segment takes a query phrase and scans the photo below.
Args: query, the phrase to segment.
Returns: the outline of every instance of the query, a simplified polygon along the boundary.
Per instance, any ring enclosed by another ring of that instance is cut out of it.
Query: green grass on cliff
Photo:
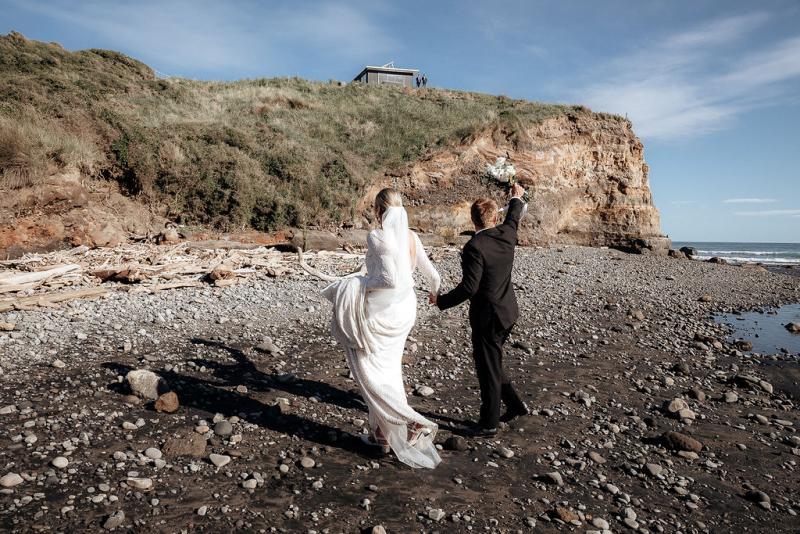
[[[68,165],[79,167],[88,176],[117,181],[126,192],[150,203],[159,213],[183,223],[209,225],[222,229],[250,227],[265,231],[287,226],[324,225],[353,219],[356,203],[369,182],[384,172],[488,128],[499,128],[513,140],[527,126],[556,114],[585,112],[584,108],[543,104],[464,92],[440,90],[410,90],[349,84],[344,86],[293,79],[257,79],[226,83],[157,78],[149,67],[120,53],[98,50],[70,52],[55,44],[30,41],[18,34],[0,36],[0,189],[26,186]]]

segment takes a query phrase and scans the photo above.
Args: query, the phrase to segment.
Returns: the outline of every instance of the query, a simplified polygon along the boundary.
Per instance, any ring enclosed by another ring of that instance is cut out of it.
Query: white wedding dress
[[[366,259],[367,274],[345,277],[326,287],[322,292],[333,304],[332,334],[345,349],[349,366],[369,409],[369,422],[374,433],[380,431],[399,460],[414,468],[435,468],[441,461],[434,444],[437,425],[419,414],[408,404],[402,373],[402,356],[407,336],[415,323],[417,302],[414,288],[413,271],[419,268],[431,292],[438,292],[441,277],[429,260],[417,235],[409,231],[406,210],[401,207],[389,207],[383,215],[382,227],[369,233]]]

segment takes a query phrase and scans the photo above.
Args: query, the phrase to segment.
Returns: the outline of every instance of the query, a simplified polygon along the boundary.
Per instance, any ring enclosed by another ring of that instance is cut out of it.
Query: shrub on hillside
[[[248,226],[261,230],[344,222],[356,218],[356,203],[376,175],[424,156],[429,151],[473,138],[488,130],[521,147],[528,146],[527,127],[556,114],[591,113],[587,110],[457,91],[425,90],[356,84],[341,86],[293,78],[244,80],[236,82],[206,82],[174,78],[158,80],[149,67],[120,53],[98,50],[70,52],[54,44],[39,43],[14,35],[0,37],[0,168],[4,184],[25,185],[50,169],[72,164],[82,167],[87,174],[117,181],[124,191],[148,201],[155,209],[177,221],[227,229]]]

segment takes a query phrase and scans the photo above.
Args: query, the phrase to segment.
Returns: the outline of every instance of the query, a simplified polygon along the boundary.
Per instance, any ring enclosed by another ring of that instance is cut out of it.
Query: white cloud
[[[616,58],[591,73],[601,81],[589,84],[574,95],[593,109],[626,115],[631,119],[638,134],[644,138],[668,140],[690,138],[724,128],[739,114],[749,109],[779,103],[782,97],[790,98],[792,93],[789,82],[800,78],[800,37],[787,38],[754,50],[750,47],[742,48],[747,34],[764,25],[770,19],[766,13],[758,12],[711,21],[693,29],[666,37],[639,51]]]
[[[676,34],[665,39],[664,46],[670,48],[683,49],[701,46],[709,46],[725,44],[738,38],[741,34],[749,31],[765,23],[769,18],[768,14],[761,12],[727,17],[709,22],[691,30]]]
[[[370,16],[376,6],[365,5],[358,9],[358,2],[349,5],[333,0],[325,0],[314,5],[299,6],[291,3],[274,6],[258,3],[218,2],[210,0],[175,0],[168,2],[145,0],[130,3],[89,0],[78,2],[30,0],[13,0],[18,7],[86,30],[101,36],[106,43],[151,64],[159,66],[173,74],[188,71],[239,71],[249,75],[256,73],[265,75],[286,74],[274,70],[297,62],[297,56],[312,53],[325,57],[352,58],[367,50],[380,57],[395,44]]]
[[[765,198],[730,198],[722,201],[722,203],[729,204],[758,204],[773,203],[778,201],[775,199]]]
[[[737,212],[734,214],[738,216],[755,217],[770,217],[783,216],[800,217],[800,209],[778,209],[776,210],[748,211],[742,212]]]

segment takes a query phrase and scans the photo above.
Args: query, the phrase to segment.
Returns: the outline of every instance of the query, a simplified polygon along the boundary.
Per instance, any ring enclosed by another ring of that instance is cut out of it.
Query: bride
[[[409,230],[407,215],[400,195],[396,190],[388,188],[379,192],[375,199],[374,210],[381,227],[371,231],[368,237],[366,259],[367,275],[351,275],[338,280],[324,289],[323,293],[333,304],[332,334],[345,349],[349,366],[369,409],[370,436],[362,436],[367,443],[383,448],[384,452],[394,451],[399,460],[414,468],[435,468],[441,460],[433,443],[438,426],[419,414],[408,404],[402,374],[402,357],[406,339],[415,322],[417,304],[412,273],[419,268],[431,293],[438,293],[441,277],[429,260],[418,236]]]

